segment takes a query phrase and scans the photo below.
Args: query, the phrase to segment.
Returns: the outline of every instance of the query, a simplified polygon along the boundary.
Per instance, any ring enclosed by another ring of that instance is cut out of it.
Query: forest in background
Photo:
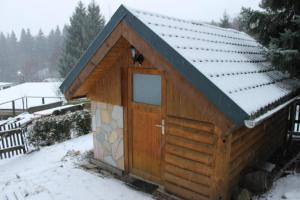
[[[75,9],[75,10],[70,18],[69,23],[64,26],[63,31],[58,27],[50,31],[49,35],[45,35],[41,29],[37,35],[32,35],[30,29],[22,29],[19,39],[14,32],[6,35],[0,31],[0,82],[17,82],[42,81],[46,79],[53,79],[64,78],[70,70],[77,62],[86,49],[99,32],[104,28],[105,20],[100,11],[100,7],[93,0],[92,2],[86,6],[80,1]]]
[[[104,28],[105,23],[105,19],[100,11],[100,7],[93,0],[87,7],[81,2],[79,2],[68,24],[61,30],[57,27],[46,36],[41,29],[37,35],[32,36],[29,29],[22,30],[19,41],[14,32],[6,35],[0,32],[0,81],[18,82],[31,81],[40,81],[49,78],[64,78],[70,70],[78,61],[96,35]],[[285,1],[277,0],[263,0],[260,4],[261,10],[254,10],[250,8],[242,8],[238,16],[231,18],[225,11],[223,16],[218,22],[212,21],[211,24],[226,28],[231,28],[246,32],[252,36],[269,49],[267,56],[274,66],[281,70],[286,71],[295,76],[300,77],[300,47],[300,0],[289,0]]]
[[[22,29],[19,39],[14,32],[6,35],[1,32],[0,35],[0,82],[7,81],[12,82],[35,81],[41,81],[47,78],[53,78],[58,77],[57,68],[58,63],[62,47],[63,49],[64,39],[66,32],[61,30],[58,26],[56,29],[50,31],[49,35],[45,35],[41,29],[37,35],[32,35],[29,29]]]

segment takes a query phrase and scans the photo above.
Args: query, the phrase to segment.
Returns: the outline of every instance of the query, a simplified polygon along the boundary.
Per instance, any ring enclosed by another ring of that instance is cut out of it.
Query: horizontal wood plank
[[[210,193],[210,191],[209,187],[192,182],[182,178],[169,173],[165,173],[165,181],[175,184],[176,184],[180,183],[180,187],[182,187],[188,189],[201,195],[209,197]]]
[[[166,128],[167,134],[180,137],[194,141],[199,142],[206,144],[215,144],[216,139],[214,135],[210,134],[203,134],[200,132],[195,132],[195,129],[194,129],[183,128],[178,126],[176,127],[170,126],[169,127],[167,123],[167,130]]]
[[[204,153],[199,153],[199,152],[173,145],[169,144],[167,144],[165,148],[166,148],[166,152],[183,158],[187,158],[187,159],[196,161],[207,165],[211,165],[213,160],[212,156]]]
[[[168,162],[165,166],[165,171],[169,173],[171,173],[177,176],[193,182],[208,186],[211,186],[212,182],[211,178],[208,176],[203,175],[195,173],[195,172],[184,169],[171,164],[168,164]]]
[[[165,184],[165,188],[167,191],[175,194],[178,195],[178,196],[188,200],[209,200],[209,197],[200,195],[199,194],[189,190],[181,187],[177,185],[167,182]],[[180,184],[179,182],[178,184]]]
[[[6,148],[4,149],[0,149],[0,154],[2,154],[12,152],[19,150],[22,150],[24,154],[25,150],[25,147],[23,146],[15,146],[13,147]]]
[[[192,171],[196,173],[204,175],[209,176],[212,174],[212,168],[208,166],[201,163],[190,160],[185,159],[177,156],[171,155],[167,153],[165,156],[165,160],[166,162],[179,167],[185,169]]]
[[[168,115],[167,118],[167,122],[171,124],[178,125],[189,128],[196,129],[202,131],[208,132],[209,133],[213,133],[214,131],[214,125],[210,123],[202,121],[199,121],[191,119],[184,118],[173,116]]]
[[[196,151],[204,153],[211,155],[213,154],[214,146],[209,144],[201,143],[189,140],[181,137],[170,135],[168,133],[166,140],[167,143],[170,144],[176,145],[182,147]]]

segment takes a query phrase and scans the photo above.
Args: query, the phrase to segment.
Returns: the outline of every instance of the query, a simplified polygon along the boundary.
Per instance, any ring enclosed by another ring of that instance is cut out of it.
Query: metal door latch
[[[161,124],[159,125],[155,125],[153,126],[161,128],[161,131],[164,136],[165,132],[165,120],[161,120]]]

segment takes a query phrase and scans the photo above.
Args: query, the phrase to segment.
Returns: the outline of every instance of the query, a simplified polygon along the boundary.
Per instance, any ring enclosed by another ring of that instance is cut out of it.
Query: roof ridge
[[[168,19],[178,21],[187,23],[191,23],[195,25],[199,25],[206,26],[212,28],[221,30],[226,32],[230,32],[238,34],[246,34],[247,36],[249,35],[241,31],[229,28],[224,28],[209,24],[209,23],[203,21],[192,19],[185,19],[168,15],[163,14],[155,12],[147,11],[142,9],[138,9],[130,7],[123,5],[123,6],[131,12],[133,12],[142,13],[146,15],[150,15],[159,17],[163,17]]]
[[[208,31],[201,31],[194,29],[184,28],[180,28],[182,27],[176,26],[166,25],[162,23],[159,23],[147,22],[148,24],[158,26],[167,27],[175,29],[184,30],[192,32],[200,33],[204,34],[217,36],[219,37],[230,38],[230,39],[246,41],[256,43],[258,42],[256,41],[250,37],[249,36],[249,40],[248,38],[244,38],[232,36],[225,34],[216,33],[212,33]]]

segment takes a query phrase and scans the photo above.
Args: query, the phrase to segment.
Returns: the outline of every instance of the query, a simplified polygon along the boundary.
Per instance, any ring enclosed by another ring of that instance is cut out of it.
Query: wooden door
[[[129,161],[130,173],[148,180],[159,183],[161,182],[161,175],[164,139],[164,124],[163,115],[164,117],[165,82],[159,71],[154,69],[130,68],[129,71],[128,110],[128,119],[129,143]]]

